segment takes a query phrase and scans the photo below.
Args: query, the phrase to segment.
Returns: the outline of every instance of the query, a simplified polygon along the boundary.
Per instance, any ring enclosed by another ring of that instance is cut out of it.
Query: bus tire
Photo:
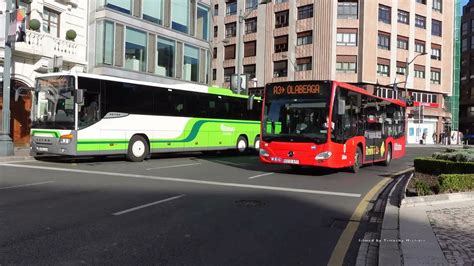
[[[145,138],[139,135],[134,135],[129,142],[127,154],[127,159],[133,162],[140,162],[144,160],[145,159],[149,152],[149,148],[148,143]]]
[[[362,152],[360,147],[358,145],[357,147],[354,159],[354,164],[350,167],[350,171],[354,173],[360,172],[359,171],[359,170],[362,165]]]
[[[260,138],[258,135],[255,139],[254,144],[254,148],[257,153],[259,152],[260,148]]]
[[[391,164],[392,158],[392,152],[391,145],[388,145],[387,154],[386,160],[382,163],[385,166],[389,166],[390,162]]]
[[[238,153],[241,154],[245,153],[247,151],[248,147],[248,143],[247,138],[243,136],[239,136],[238,140],[237,138],[236,148]]]

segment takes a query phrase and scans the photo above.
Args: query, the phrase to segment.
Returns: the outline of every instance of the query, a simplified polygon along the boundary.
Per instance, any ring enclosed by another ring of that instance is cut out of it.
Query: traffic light
[[[408,97],[406,100],[406,106],[408,107],[412,107],[414,106],[414,102],[412,97]]]

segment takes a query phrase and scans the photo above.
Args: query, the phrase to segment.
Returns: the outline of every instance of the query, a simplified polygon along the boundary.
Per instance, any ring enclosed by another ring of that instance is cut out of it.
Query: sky
[[[470,0],[462,0],[461,2],[462,4],[460,5],[464,6],[466,4],[468,4],[466,3]]]

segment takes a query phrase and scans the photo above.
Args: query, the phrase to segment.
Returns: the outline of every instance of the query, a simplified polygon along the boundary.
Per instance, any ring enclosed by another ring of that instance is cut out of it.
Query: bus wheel
[[[391,145],[388,145],[387,153],[387,157],[385,161],[383,163],[384,166],[389,166],[390,163],[392,159],[392,156]]]
[[[355,155],[354,162],[353,166],[350,167],[351,172],[356,173],[357,173],[362,165],[362,152],[359,146],[358,145],[356,151]]]
[[[129,143],[127,155],[127,159],[134,162],[138,162],[143,161],[148,154],[149,152],[149,147],[147,141],[142,136],[136,135],[131,138],[131,139]]]
[[[258,137],[256,137],[254,143],[254,147],[255,151],[259,152],[260,146],[260,138]]]
[[[237,144],[236,146],[237,150],[240,154],[245,153],[248,147],[248,143],[247,139],[243,136],[239,136],[238,141],[237,139]]]

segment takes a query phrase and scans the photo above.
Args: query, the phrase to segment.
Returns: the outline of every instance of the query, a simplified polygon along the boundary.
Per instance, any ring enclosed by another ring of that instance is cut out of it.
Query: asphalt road
[[[296,173],[285,166],[261,165],[256,155],[234,156],[230,155],[206,156],[195,154],[156,156],[142,163],[132,163],[113,158],[96,161],[88,160],[34,161],[0,164],[0,265],[21,264],[61,264],[65,265],[88,264],[136,265],[141,264],[174,265],[306,265],[327,264],[347,222],[366,193],[385,177],[411,166],[414,157],[434,152],[434,148],[408,148],[407,157],[392,162],[390,167],[375,165],[364,167],[357,175],[348,172],[306,168]],[[351,264],[355,262],[358,246],[355,234],[344,262]]]

